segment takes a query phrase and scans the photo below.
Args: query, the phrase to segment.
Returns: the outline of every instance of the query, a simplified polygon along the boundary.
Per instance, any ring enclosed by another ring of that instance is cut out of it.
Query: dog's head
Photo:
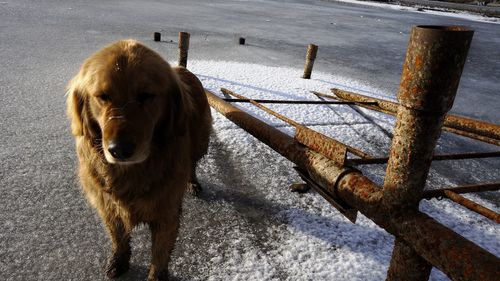
[[[160,135],[171,135],[182,134],[185,127],[184,114],[186,103],[179,80],[166,61],[155,52],[134,40],[123,40],[110,45],[90,56],[83,64],[79,72],[70,82],[68,86],[67,108],[71,123],[72,133],[76,136],[81,136],[93,141],[97,147],[101,148],[108,162],[118,164],[129,164],[141,162],[148,159],[153,141]]]

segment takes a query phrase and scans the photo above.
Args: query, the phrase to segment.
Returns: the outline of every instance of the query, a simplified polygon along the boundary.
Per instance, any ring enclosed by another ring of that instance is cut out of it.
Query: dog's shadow
[[[196,274],[196,265],[198,261],[194,257],[191,265],[190,257],[186,254],[190,249],[188,244],[196,244],[196,254],[205,257],[201,260],[210,261],[215,255],[209,252],[212,243],[222,243],[232,245],[231,239],[231,235],[226,236],[222,229],[226,229],[234,227],[240,230],[242,225],[245,232],[248,232],[251,245],[263,253],[274,252],[280,247],[280,237],[276,236],[275,229],[280,229],[294,233],[298,232],[326,242],[333,251],[340,248],[370,256],[370,259],[383,264],[387,263],[391,253],[380,245],[386,243],[392,243],[392,235],[383,235],[384,231],[377,228],[354,225],[339,216],[329,217],[283,203],[268,199],[266,195],[271,187],[284,189],[283,193],[289,193],[287,183],[281,183],[277,186],[269,186],[257,183],[263,179],[252,180],[245,168],[245,164],[240,165],[237,154],[222,140],[214,133],[211,137],[210,159],[201,163],[201,169],[200,178],[204,184],[204,189],[199,198],[188,197],[185,203],[184,221],[197,226],[197,230],[189,231],[185,230],[177,249],[177,255],[182,257],[183,262],[195,267],[191,273],[202,277],[201,271]],[[280,175],[290,173],[290,184],[299,178],[289,165],[285,165],[282,161],[275,161],[273,170],[279,170]],[[276,156],[274,152],[260,145],[252,145],[252,149],[259,153],[264,159],[271,159]],[[207,228],[217,227],[220,225],[226,225],[214,235],[206,236]],[[286,269],[274,268],[279,276],[286,278]],[[227,215],[227,210],[223,210],[220,206],[228,206],[234,213]],[[314,194],[298,195],[290,192],[287,196],[317,196]],[[261,170],[262,163],[255,162],[255,166]],[[175,267],[180,269],[187,265],[176,264]],[[226,260],[225,253],[216,253]],[[366,242],[370,245],[373,251],[367,250]],[[212,217],[204,211],[216,214]],[[207,183],[216,176],[218,179]],[[181,276],[177,276],[178,280],[183,280]],[[274,240],[277,243],[267,243]],[[382,237],[388,238],[378,241]],[[357,235],[351,235],[354,231]],[[174,269],[174,273],[180,271]],[[283,276],[279,273],[283,270]]]

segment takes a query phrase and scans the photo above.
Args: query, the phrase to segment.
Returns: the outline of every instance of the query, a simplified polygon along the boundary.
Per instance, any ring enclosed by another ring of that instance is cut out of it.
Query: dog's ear
[[[170,98],[170,125],[170,134],[176,136],[181,136],[185,135],[188,126],[187,122],[188,117],[193,109],[191,98],[189,95],[187,85],[186,85],[176,77],[177,78],[173,79],[174,85],[170,89],[168,95]]]
[[[92,114],[89,112],[88,99],[81,86],[79,80],[80,80],[78,75],[72,79],[67,88],[67,114],[71,122],[71,128],[73,136],[86,136],[92,139],[99,137],[99,131],[97,123],[88,115]]]
[[[76,79],[79,79],[76,77],[68,84],[66,95],[67,93],[67,114],[71,122],[71,128],[73,136],[83,136],[83,119],[84,101],[82,96],[79,91]]]

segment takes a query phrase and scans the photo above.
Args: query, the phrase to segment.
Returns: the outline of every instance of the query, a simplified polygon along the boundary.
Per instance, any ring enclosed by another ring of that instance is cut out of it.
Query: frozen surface
[[[336,1],[346,3],[350,3],[360,5],[390,9],[420,13],[425,13],[447,17],[451,17],[469,20],[474,21],[493,23],[499,24],[500,22],[499,18],[495,17],[491,17],[474,14],[464,11],[459,11],[450,9],[438,8],[433,7],[433,9],[420,9],[416,7],[402,6],[398,5],[395,3],[386,4],[386,3],[358,0],[327,0],[330,1]],[[420,5],[425,8],[426,5]]]
[[[87,205],[75,180],[75,154],[64,111],[64,87],[86,56],[109,42],[123,38],[140,39],[172,61],[176,56],[176,35],[179,30],[186,30],[192,33],[188,67],[200,77],[206,87],[217,93],[222,86],[250,97],[289,99],[317,99],[308,91],[313,90],[327,93],[332,86],[394,100],[410,27],[415,24],[454,24],[471,25],[476,32],[453,112],[499,124],[500,25],[435,15],[320,1],[179,1],[174,4],[163,1],[20,1],[0,2],[0,217],[0,280],[104,280],[102,270],[110,245],[99,219]],[[301,195],[290,193],[287,186],[299,180],[290,163],[214,111],[214,127],[209,154],[200,164],[198,173],[205,190],[200,198],[186,198],[181,231],[171,266],[173,280],[380,280],[385,277],[394,238],[361,215],[356,225],[350,223],[318,195],[312,192]],[[375,155],[384,156],[390,144],[393,118],[363,110],[356,111],[347,106],[293,106],[273,105],[273,109],[328,135],[338,138]],[[500,252],[498,225],[447,201],[423,201],[420,209],[498,256]],[[500,180],[500,159],[485,159],[434,163],[429,177],[428,188]],[[142,280],[146,274],[150,254],[148,229],[143,227],[134,231],[132,268],[121,280]],[[436,150],[441,153],[464,151],[490,151],[496,148],[444,133]],[[318,43],[320,50],[311,81],[300,79],[305,47],[308,42]],[[488,193],[481,197],[473,195],[467,197],[499,212],[498,193]],[[292,135],[294,129],[248,105],[242,107]],[[362,167],[364,173],[378,183],[382,181],[385,165]],[[162,31],[164,42],[155,44],[151,39],[152,31]],[[248,44],[240,47],[233,40],[240,35],[246,37]],[[431,280],[447,280],[440,272],[434,270]]]

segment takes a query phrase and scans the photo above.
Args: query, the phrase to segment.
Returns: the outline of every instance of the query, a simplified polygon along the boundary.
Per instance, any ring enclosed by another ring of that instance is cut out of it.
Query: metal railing
[[[236,99],[223,99],[206,90],[210,105],[224,116],[297,165],[297,171],[307,184],[316,190],[354,223],[359,211],[396,237],[392,257],[386,280],[427,280],[433,265],[454,280],[497,280],[500,275],[500,259],[418,210],[418,204],[422,198],[446,197],[499,223],[499,214],[462,197],[459,193],[499,190],[500,183],[492,183],[423,191],[431,161],[444,160],[499,157],[500,151],[438,155],[433,154],[439,134],[444,130],[500,146],[500,126],[454,115],[446,115],[452,106],[473,33],[470,29],[458,26],[417,26],[412,29],[398,95],[398,103],[381,100],[333,88],[334,96],[313,92],[318,96],[336,100],[341,104],[360,106],[397,116],[389,158],[376,158],[360,150],[317,132],[265,107],[262,103],[288,103],[284,101],[253,100],[227,89],[221,90]],[[268,124],[254,117],[231,104],[236,102],[249,102],[295,127],[295,136],[291,137]],[[388,163],[383,187],[378,186],[352,166],[356,165]],[[361,158],[347,159],[348,152]],[[290,104],[307,103],[302,101],[289,101]]]

